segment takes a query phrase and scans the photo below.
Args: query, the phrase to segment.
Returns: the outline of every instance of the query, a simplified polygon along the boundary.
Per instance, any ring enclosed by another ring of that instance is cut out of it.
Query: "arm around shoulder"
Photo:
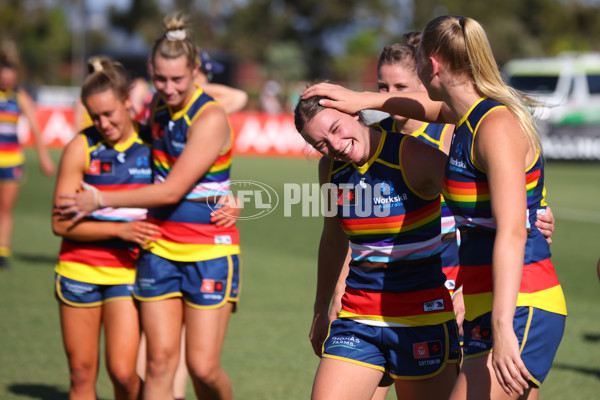
[[[242,110],[247,105],[248,99],[248,94],[243,90],[220,84],[212,83],[207,83],[202,86],[206,93],[212,97],[224,107],[227,114],[231,114]]]

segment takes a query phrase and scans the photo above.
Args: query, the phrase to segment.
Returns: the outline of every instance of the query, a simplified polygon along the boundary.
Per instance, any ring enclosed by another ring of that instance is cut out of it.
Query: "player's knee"
[[[96,368],[92,364],[82,363],[71,363],[70,368],[70,375],[71,387],[77,390],[82,390],[90,387],[94,387],[96,375]]]
[[[176,350],[178,351],[174,353],[166,350],[155,351],[148,355],[146,371],[146,375],[147,379],[160,378],[170,374],[174,374],[177,366],[178,360],[177,358],[179,349]]]
[[[135,386],[139,380],[139,378],[135,370],[128,366],[121,364],[123,365],[118,365],[109,367],[109,376],[114,386],[116,386],[126,391],[129,387]]]
[[[194,362],[189,364],[188,365],[188,370],[190,375],[196,380],[207,386],[213,386],[219,380],[221,375],[223,371],[221,367],[218,363],[208,363]]]

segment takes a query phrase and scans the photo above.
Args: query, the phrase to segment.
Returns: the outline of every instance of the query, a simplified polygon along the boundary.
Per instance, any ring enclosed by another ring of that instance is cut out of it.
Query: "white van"
[[[505,64],[502,71],[507,82],[511,86],[530,95],[545,105],[533,111],[539,122],[539,132],[546,158],[600,160],[600,53],[564,53],[554,58],[538,58],[516,59]]]

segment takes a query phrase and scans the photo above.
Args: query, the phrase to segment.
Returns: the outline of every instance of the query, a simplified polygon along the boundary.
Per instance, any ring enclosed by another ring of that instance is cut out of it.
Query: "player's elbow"
[[[177,190],[167,190],[162,198],[164,205],[172,205],[178,203],[183,197],[185,193],[181,191]]]
[[[61,237],[65,236],[66,232],[67,232],[66,228],[63,223],[53,220],[51,227],[54,235],[57,236]]]

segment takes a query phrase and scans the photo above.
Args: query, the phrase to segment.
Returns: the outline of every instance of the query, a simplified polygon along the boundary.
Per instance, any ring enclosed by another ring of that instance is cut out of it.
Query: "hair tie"
[[[170,41],[182,41],[186,39],[187,35],[185,29],[177,29],[175,30],[170,30],[165,32],[165,37]]]
[[[103,71],[103,67],[102,62],[101,60],[97,58],[92,61],[92,66],[94,70],[94,72],[98,72]]]

